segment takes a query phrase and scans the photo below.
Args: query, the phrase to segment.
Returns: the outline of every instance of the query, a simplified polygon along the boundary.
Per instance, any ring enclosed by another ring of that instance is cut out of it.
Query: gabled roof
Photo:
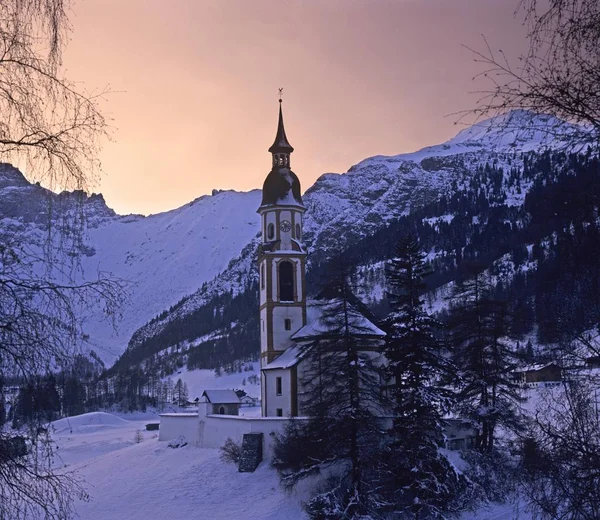
[[[334,300],[320,300],[307,303],[307,324],[290,337],[294,340],[300,340],[314,339],[320,337],[325,337],[336,332],[345,327],[344,318],[343,313],[336,316],[328,316],[328,312],[334,310],[337,304]],[[348,310],[348,324],[350,334],[358,336],[381,338],[385,337],[385,332],[380,329],[353,305],[349,305]]]
[[[234,390],[205,390],[202,395],[206,397],[208,402],[212,404],[239,404],[240,400]]]
[[[280,369],[288,369],[296,365],[306,354],[309,350],[309,347],[298,345],[293,345],[286,350],[277,358],[263,368],[263,370]]]
[[[517,368],[513,371],[516,373],[533,372],[541,370],[550,367],[554,367],[561,368],[557,363],[551,362],[552,363],[540,364],[535,364]]]

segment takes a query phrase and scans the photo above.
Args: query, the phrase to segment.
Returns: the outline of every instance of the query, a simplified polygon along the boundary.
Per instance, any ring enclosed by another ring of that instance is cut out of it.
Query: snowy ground
[[[215,520],[231,520],[249,518],[257,520],[288,520],[305,518],[301,505],[302,496],[285,494],[279,486],[277,474],[264,463],[253,473],[238,473],[236,465],[221,463],[218,450],[202,449],[189,446],[173,449],[157,439],[157,432],[144,431],[145,424],[157,420],[149,415],[145,420],[126,420],[115,415],[96,412],[58,421],[54,425],[60,463],[67,469],[75,471],[83,480],[91,501],[78,503],[76,509],[81,519],[129,520],[168,519],[173,520],[199,518]],[[134,439],[137,429],[142,430],[144,439],[136,445]]]
[[[95,412],[53,422],[58,465],[76,473],[83,481],[90,498],[89,502],[78,502],[75,509],[81,519],[130,520],[154,518],[174,520],[198,518],[216,520],[233,520],[250,518],[254,520],[301,520],[307,518],[302,509],[302,501],[308,498],[308,485],[293,494],[285,494],[280,487],[276,473],[264,461],[254,473],[238,473],[236,465],[221,463],[218,450],[196,448],[191,446],[174,449],[168,447],[167,443],[158,441],[157,432],[144,431],[147,422],[158,422],[158,417],[150,412],[133,415]],[[460,520],[530,520],[531,516],[525,512],[522,504],[509,503],[490,506],[477,512],[464,514]],[[135,437],[139,429],[144,439],[136,444]]]

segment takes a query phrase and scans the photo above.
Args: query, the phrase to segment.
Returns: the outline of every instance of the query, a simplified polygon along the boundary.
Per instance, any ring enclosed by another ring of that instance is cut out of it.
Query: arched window
[[[296,238],[297,240],[301,240],[301,228],[300,224],[296,224]]]
[[[225,414],[225,410],[223,406],[222,405],[219,409],[219,414],[223,415]]]
[[[260,277],[261,281],[261,289],[264,289],[265,287],[265,268],[264,263],[262,264],[261,265]]]
[[[274,237],[275,233],[274,229],[274,224],[270,223],[267,227],[267,235],[269,240],[272,240]]]
[[[279,265],[279,301],[293,302],[294,298],[294,283],[293,264],[288,261],[282,261]]]

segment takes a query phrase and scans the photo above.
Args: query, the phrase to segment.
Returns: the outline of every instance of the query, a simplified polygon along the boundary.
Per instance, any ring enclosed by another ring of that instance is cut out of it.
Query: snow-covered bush
[[[174,439],[173,439],[168,443],[168,447],[173,448],[178,448],[186,446],[188,444],[186,438],[182,436],[180,436]]]
[[[238,464],[241,456],[241,446],[233,441],[231,438],[227,438],[224,445],[220,449],[220,457],[223,462]]]

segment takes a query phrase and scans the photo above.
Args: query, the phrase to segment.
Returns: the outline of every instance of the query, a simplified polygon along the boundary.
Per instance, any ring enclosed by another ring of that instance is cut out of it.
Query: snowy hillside
[[[99,269],[113,273],[128,282],[129,299],[124,308],[124,313],[116,338],[107,322],[100,321],[98,313],[90,317],[86,328],[100,355],[112,362],[123,351],[132,333],[151,318],[177,302],[182,296],[191,293],[226,269],[228,264],[259,231],[259,223],[255,213],[260,201],[260,190],[248,192],[222,191],[210,196],[201,197],[181,208],[147,217],[135,216],[123,217],[103,223],[89,231],[89,241],[97,252],[84,260],[84,269],[91,274]]]
[[[43,240],[49,221],[60,221],[69,212],[81,210],[84,222],[85,253],[81,259],[81,271],[76,275],[79,279],[94,280],[99,272],[107,273],[124,282],[126,298],[116,332],[102,316],[102,309],[90,302],[83,328],[90,348],[94,349],[105,362],[111,363],[123,352],[132,333],[150,319],[178,301],[183,296],[193,292],[227,268],[228,264],[258,232],[258,221],[254,213],[260,202],[260,190],[255,190],[245,193],[230,191],[216,191],[210,196],[203,196],[178,209],[146,217],[138,215],[117,216],[105,203],[101,195],[87,196],[81,192],[54,194],[36,185],[29,184],[20,172],[8,164],[0,166],[0,220],[6,228],[10,223],[25,240]],[[59,222],[55,229],[62,229]]]
[[[527,179],[515,184],[508,178],[511,168],[522,168],[523,152],[540,147],[561,144],[551,140],[538,128],[547,125],[552,128],[560,127],[559,122],[540,116],[533,131],[522,125],[531,123],[527,114],[516,112],[499,119],[497,128],[494,121],[484,121],[462,131],[455,137],[443,144],[425,148],[417,152],[388,157],[377,156],[363,160],[343,174],[323,174],[303,197],[307,210],[304,221],[304,239],[309,251],[309,276],[311,266],[322,262],[332,255],[339,252],[384,229],[390,223],[444,197],[450,198],[473,188],[474,173],[490,164],[505,171],[506,178],[502,181],[508,206],[521,206],[532,183]],[[139,329],[133,337],[130,346],[139,346],[150,338],[159,336],[168,324],[191,315],[217,295],[229,292],[235,294],[245,291],[256,278],[254,258],[258,242],[252,241],[243,251],[241,255],[232,261],[228,269],[202,289],[186,297],[177,308]],[[454,215],[442,215],[429,222],[434,227],[452,220]],[[482,196],[491,191],[492,187],[481,186]],[[514,128],[508,136],[502,133],[508,128]],[[380,286],[375,292],[383,294]]]
[[[135,215],[119,216],[107,207],[101,195],[87,196],[81,192],[56,195],[36,185],[30,185],[16,169],[5,164],[0,170],[0,220],[21,226],[23,235],[44,229],[45,222],[70,212],[81,205],[87,226],[85,254],[82,258],[83,279],[93,279],[100,270],[126,282],[127,297],[116,333],[108,322],[102,320],[102,309],[93,307],[86,317],[84,329],[89,346],[110,364],[131,344],[138,344],[146,338],[156,336],[168,322],[194,312],[216,295],[243,293],[256,278],[254,262],[260,221],[255,212],[260,202],[260,190],[243,193],[224,191],[201,197],[178,209],[147,217]],[[500,121],[498,127],[487,120],[464,130],[447,142],[412,153],[388,157],[376,156],[361,161],[344,174],[324,174],[305,193],[304,200],[307,210],[304,226],[304,240],[309,250],[309,265],[321,262],[329,256],[383,229],[390,222],[440,198],[460,192],[472,182],[473,172],[487,163],[506,166],[522,151],[550,144],[542,131],[527,131],[528,115],[517,112]],[[515,206],[521,204],[529,186],[512,186],[509,196]],[[541,124],[557,127],[553,121],[540,117]],[[503,133],[508,127],[521,128],[507,136]],[[161,319],[148,322],[162,313]]]

